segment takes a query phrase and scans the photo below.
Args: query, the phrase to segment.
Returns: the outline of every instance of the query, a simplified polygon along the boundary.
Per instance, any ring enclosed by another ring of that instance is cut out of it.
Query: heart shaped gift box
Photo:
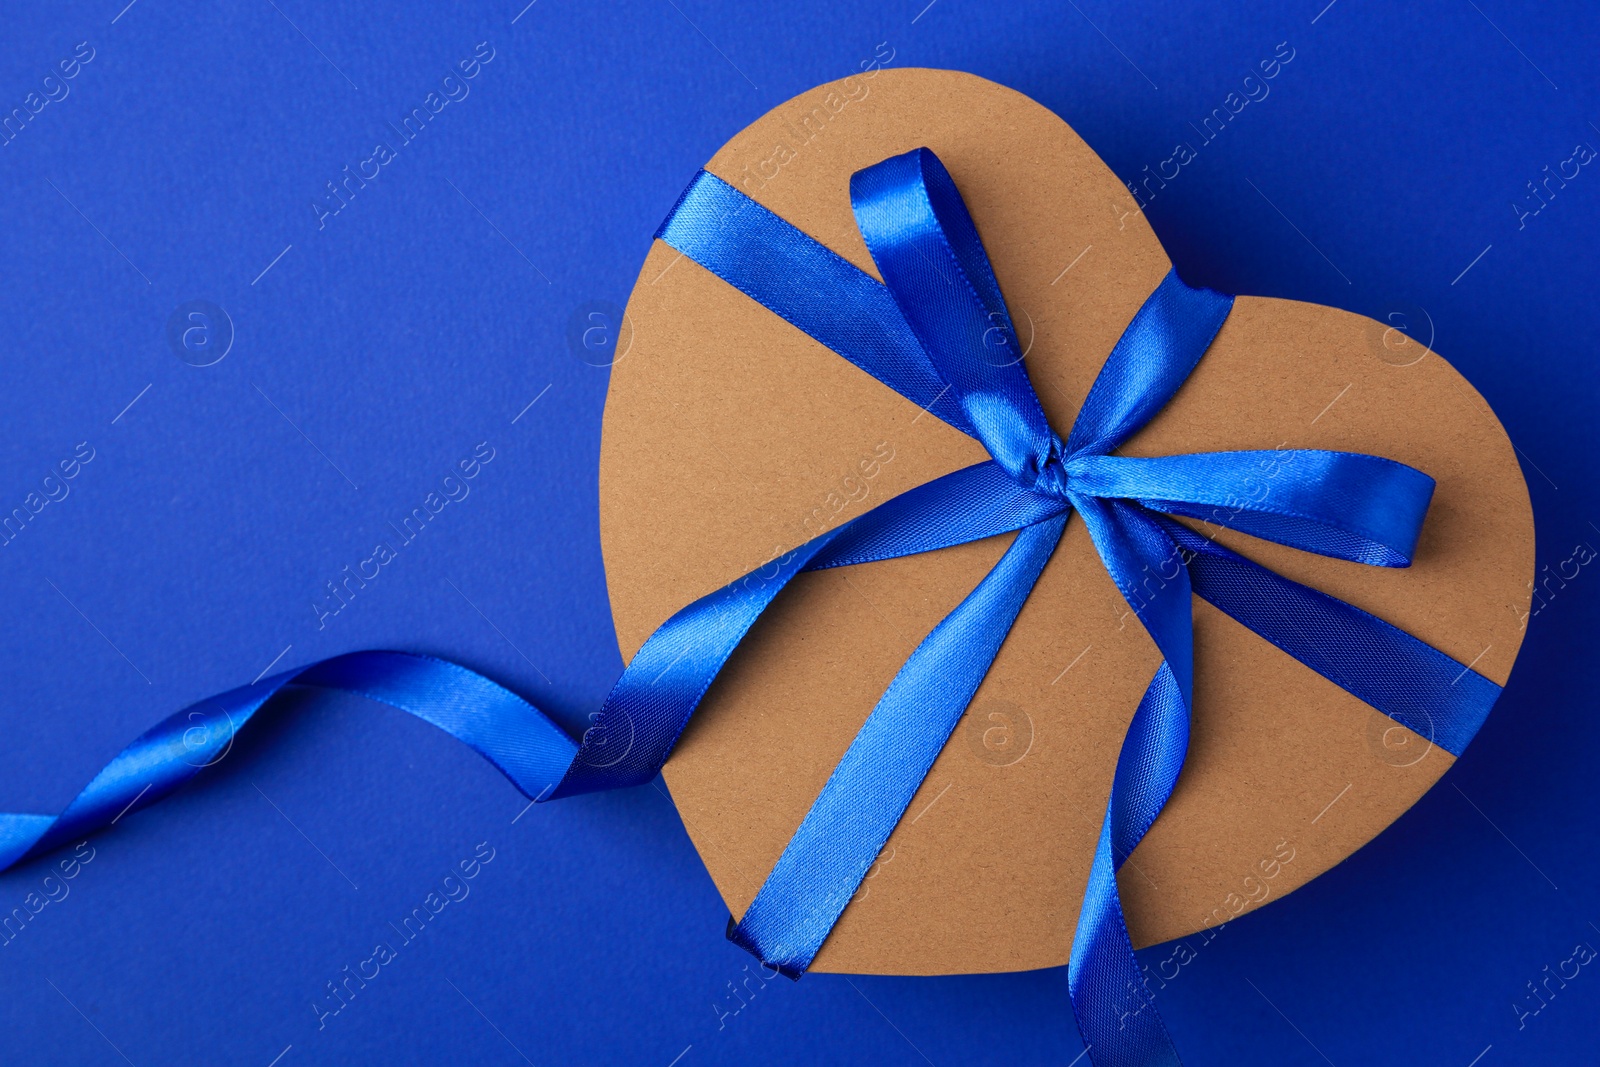
[[[618,639],[627,658],[676,610],[901,493],[989,458],[980,443],[882,384],[660,239],[649,252],[627,307],[606,405],[600,474],[602,542]],[[827,972],[934,974],[1020,970],[1067,962],[1124,734],[1162,657],[1092,547],[1084,522],[1072,520],[966,713],[811,966]],[[1240,297],[1185,385],[1117,454],[1132,457],[1228,450],[1324,449],[1384,456],[1428,473],[1438,484],[1409,568],[1372,567],[1272,544],[1211,521],[1185,520],[1190,528],[1284,575],[1384,618],[1494,683],[1505,684],[1523,634],[1533,572],[1532,510],[1512,445],[1483,399],[1445,360],[1402,332],[1346,311],[1281,299]],[[1114,344],[1172,267],[1130,192],[1064,121],[1024,96],[965,73],[898,68],[820,86],[774,109],[724,145],[705,169],[875,278],[880,276],[851,212],[851,174],[924,145],[946,165],[971,213],[1009,308],[1026,369],[1052,426],[1069,428]],[[1133,944],[1150,945],[1219,925],[1305,883],[1351,854],[1413,804],[1454,762],[1425,721],[1402,726],[1197,597],[1192,735],[1177,790],[1117,878]],[[1010,534],[914,556],[801,574],[756,625],[707,694],[663,771],[688,832],[734,916],[744,913],[884,690],[921,640],[985,577],[1013,539]]]

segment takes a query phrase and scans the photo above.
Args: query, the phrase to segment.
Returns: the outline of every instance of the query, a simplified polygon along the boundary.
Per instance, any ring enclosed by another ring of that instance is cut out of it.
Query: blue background
[[[625,301],[652,232],[692,173],[729,135],[793,93],[854,71],[886,41],[895,65],[962,68],[1019,89],[1061,114],[1126,179],[1155,164],[1283,41],[1294,62],[1150,204],[1149,217],[1188,282],[1431,321],[1436,346],[1488,397],[1519,447],[1535,505],[1541,567],[1599,540],[1592,357],[1600,176],[1587,166],[1534,218],[1509,206],[1583,141],[1600,147],[1599,12],[1582,4],[1422,3],[1079,4],[580,2],[403,4],[102,0],[8,7],[0,37],[0,110],[10,111],[86,39],[95,56],[0,154],[0,512],[14,508],[82,440],[97,456],[1,555],[0,810],[55,812],[136,733],[185,704],[277,669],[368,646],[444,654],[506,683],[578,729],[620,670],[597,541],[596,459],[607,376],[568,343],[569,320],[587,303]],[[94,838],[94,860],[0,952],[0,1059],[9,1064],[582,1063],[1069,1063],[1080,1051],[1060,971],[946,979],[816,976],[767,984],[735,1015],[727,987],[751,961],[721,939],[725,912],[660,785],[535,809],[471,751],[408,716],[354,699],[300,696],[194,787]],[[1371,845],[1309,887],[1224,929],[1158,998],[1188,1064],[1589,1064],[1600,1039],[1600,977],[1586,969],[1520,1029],[1512,1003],[1583,941],[1600,947],[1600,863],[1592,847],[1600,732],[1584,670],[1600,609],[1600,577],[1586,566],[1536,616],[1507,693],[1477,741],[1439,787]],[[471,490],[320,631],[310,604],[482,440],[497,450]],[[483,840],[497,851],[472,888],[320,1031],[310,1005]],[[321,229],[311,203],[484,40],[496,51],[470,87]],[[237,334],[225,360],[203,369],[177,359],[164,334],[173,309],[200,298],[224,308]],[[51,869],[39,862],[0,876],[0,913],[20,905]]]

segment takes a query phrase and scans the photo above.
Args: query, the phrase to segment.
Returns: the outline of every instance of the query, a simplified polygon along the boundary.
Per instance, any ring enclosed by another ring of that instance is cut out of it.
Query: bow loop
[[[1409,567],[1435,485],[1433,478],[1397,461],[1364,454],[1304,449],[1185,454],[1148,458],[1095,455],[1073,457],[1065,464],[1075,494],[1135,501],[1151,510],[1190,517],[1318,554],[1376,566]]]
[[[1215,291],[1188,287],[1172,270],[1140,308],[1107,359],[1073,425],[1065,448],[1070,457],[1109,454],[1140,429],[1167,403],[1191,373],[1230,313],[1235,298]]]
[[[1002,294],[976,228],[950,174],[931,151],[922,147],[854,173],[849,188],[857,223],[887,289],[936,370],[965,413],[975,435],[1017,483],[1059,497],[1065,493],[1061,440],[1050,426],[1022,363],[1024,355]]]

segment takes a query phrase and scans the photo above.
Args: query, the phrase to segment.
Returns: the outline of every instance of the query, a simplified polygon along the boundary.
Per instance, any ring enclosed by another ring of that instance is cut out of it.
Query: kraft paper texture
[[[619,643],[628,658],[675,609],[902,491],[987,457],[980,445],[913,405],[659,241],[649,252],[630,300],[605,411],[600,478],[601,537]],[[1160,658],[1094,554],[1081,520],[1073,520],[978,695],[814,965],[817,971],[912,974],[1007,971],[1065,963],[1122,736]],[[1336,449],[1384,455],[1427,471],[1439,484],[1412,568],[1397,571],[1326,559],[1223,531],[1217,539],[1254,560],[1383,617],[1504,684],[1523,636],[1534,566],[1531,503],[1510,441],[1482,398],[1443,358],[1398,330],[1348,312],[1292,301],[1244,296],[1177,398],[1120,451],[1134,456],[1228,449]],[[850,211],[851,172],[917,146],[932,147],[954,176],[983,238],[1027,353],[1026,366],[1054,426],[1064,435],[1114,341],[1171,265],[1126,188],[1065,123],[1026,97],[968,74],[901,68],[825,84],[774,109],[720,149],[707,168],[876,277]],[[1134,942],[1142,946],[1212,927],[1299,887],[1351,854],[1412,805],[1453,760],[1197,599],[1195,714],[1189,758],[1172,801],[1118,878]],[[742,914],[880,694],[920,639],[975,586],[1010,541],[1008,536],[932,554],[800,576],[756,627],[710,691],[664,771],[688,831],[733,914]]]

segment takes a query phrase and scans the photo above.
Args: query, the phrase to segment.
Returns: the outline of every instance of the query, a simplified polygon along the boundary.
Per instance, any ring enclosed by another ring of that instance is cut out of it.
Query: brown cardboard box
[[[927,414],[659,241],[650,251],[628,306],[628,332],[607,396],[600,477],[602,542],[620,645],[628,658],[675,609],[898,493],[987,457],[979,444]],[[1123,732],[1160,658],[1094,554],[1081,521],[1074,519],[967,714],[814,965],[817,971],[918,974],[1017,970],[1065,963]],[[1242,297],[1197,370],[1172,403],[1121,451],[1131,456],[1227,449],[1324,448],[1385,455],[1430,473],[1439,483],[1412,568],[1393,571],[1319,557],[1223,531],[1217,540],[1276,570],[1375,613],[1504,684],[1522,638],[1534,561],[1531,504],[1509,439],[1481,397],[1442,358],[1395,329],[1343,311],[1294,301]],[[985,243],[1027,353],[1026,366],[1054,426],[1064,435],[1114,341],[1171,264],[1125,187],[1062,120],[1022,95],[967,74],[905,68],[824,85],[775,108],[720,149],[707,168],[876,277],[851,213],[847,183],[853,171],[923,144],[933,149],[955,177]],[[1196,601],[1196,706],[1189,759],[1172,801],[1118,879],[1137,946],[1208,928],[1300,886],[1347,856],[1410,807],[1449,767],[1453,758],[1304,667],[1205,603]],[[664,771],[694,844],[735,915],[747,906],[877,698],[915,645],[987,573],[1009,536],[921,556],[800,576],[756,627],[713,687]]]

